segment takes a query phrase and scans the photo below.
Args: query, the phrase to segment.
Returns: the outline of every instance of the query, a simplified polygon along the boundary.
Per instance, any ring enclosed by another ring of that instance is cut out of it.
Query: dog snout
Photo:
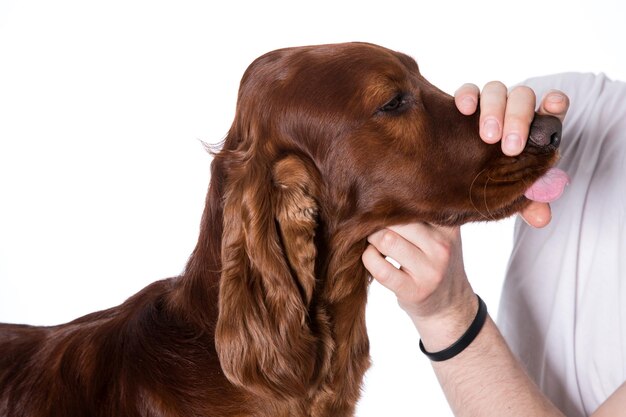
[[[529,140],[530,143],[538,147],[544,148],[555,149],[559,147],[562,133],[562,125],[560,120],[553,116],[536,114],[530,127]]]

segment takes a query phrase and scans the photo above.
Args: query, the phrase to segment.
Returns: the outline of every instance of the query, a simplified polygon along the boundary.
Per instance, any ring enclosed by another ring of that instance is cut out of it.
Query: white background
[[[501,1],[327,1],[305,2],[172,1],[0,0],[0,321],[45,325],[65,322],[89,312],[115,305],[154,280],[179,274],[194,246],[208,182],[210,158],[199,142],[219,143],[232,121],[239,79],[248,64],[258,55],[279,47],[358,40],[377,43],[415,56],[426,78],[451,94],[462,82],[484,83],[495,78],[511,84],[531,76],[564,71],[606,72],[612,78],[626,79],[626,8],[620,0],[507,2]],[[374,283],[369,296],[368,321],[373,361],[357,416],[451,416],[429,364],[417,349],[418,336],[388,291]],[[495,314],[511,241],[512,219],[494,224],[468,225],[463,228],[466,265],[471,282]]]

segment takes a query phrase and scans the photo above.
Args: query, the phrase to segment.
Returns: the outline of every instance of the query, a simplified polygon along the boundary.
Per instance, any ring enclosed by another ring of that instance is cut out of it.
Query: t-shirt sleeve
[[[568,416],[589,415],[626,380],[626,357],[626,255],[626,83],[612,80],[604,75],[567,73],[531,79],[523,83],[534,89],[539,99],[550,89],[559,89],[569,96],[571,104],[564,122],[558,166],[570,175],[571,181],[561,198],[552,203],[552,220],[546,228],[533,229],[520,220],[516,223],[514,244],[500,303],[498,318],[499,327],[514,353],[523,361],[527,371],[547,396]]]

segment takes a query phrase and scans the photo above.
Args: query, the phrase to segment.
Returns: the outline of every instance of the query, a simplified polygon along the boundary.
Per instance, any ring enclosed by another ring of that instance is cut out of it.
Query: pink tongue
[[[560,197],[566,185],[568,185],[570,181],[568,175],[563,171],[557,168],[551,168],[547,173],[536,181],[524,194],[528,199],[539,202],[549,203],[554,201]]]

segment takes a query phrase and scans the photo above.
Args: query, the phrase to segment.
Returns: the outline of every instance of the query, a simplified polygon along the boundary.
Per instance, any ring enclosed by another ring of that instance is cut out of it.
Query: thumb
[[[551,219],[551,209],[549,203],[543,203],[532,201],[527,207],[522,210],[520,214],[523,220],[528,224],[533,227],[538,228],[542,228],[548,225]]]

